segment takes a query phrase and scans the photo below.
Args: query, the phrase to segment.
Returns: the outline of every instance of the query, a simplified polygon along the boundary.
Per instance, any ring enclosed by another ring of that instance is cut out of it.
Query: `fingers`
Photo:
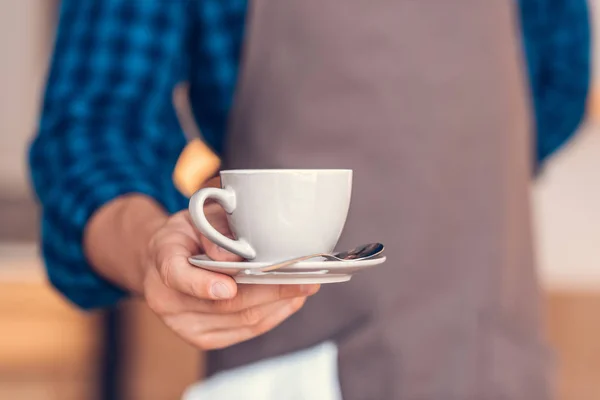
[[[188,237],[194,244],[194,254],[197,254],[201,249],[200,236],[193,223],[188,210],[182,210],[171,217],[167,223],[167,227],[162,234],[163,238],[169,237],[175,233],[180,235],[182,234]]]
[[[191,301],[187,301],[189,307],[193,307],[190,311],[205,312],[215,311],[224,312],[234,312],[255,306],[289,298],[312,295],[318,291],[319,285],[245,285],[239,290],[234,280],[229,276],[194,267],[189,264],[188,259],[190,252],[183,243],[175,242],[163,246],[156,256],[160,277],[164,284],[169,288],[200,300],[213,300],[212,302],[198,303]]]
[[[234,298],[227,300],[203,300],[184,294],[172,292],[161,295],[164,299],[168,294],[168,301],[165,301],[160,304],[153,304],[153,309],[160,314],[166,315],[171,314],[191,312],[196,313],[217,314],[217,315],[238,313],[251,308],[299,297],[311,296],[318,292],[320,285],[239,285],[237,288],[237,293]]]
[[[226,214],[222,207],[214,203],[212,204],[207,204],[204,209],[205,214],[208,221],[215,229],[227,237],[234,238],[229,228]],[[241,261],[243,258],[228,251],[213,243],[200,234],[200,241],[207,256],[213,260],[220,261]]]
[[[203,308],[208,306],[208,312],[221,313],[233,313],[265,304],[273,303],[282,300],[310,296],[316,293],[320,287],[319,285],[239,285],[237,294],[234,298],[227,300],[206,302],[198,307]]]
[[[263,334],[277,326],[300,309],[306,300],[306,298],[297,298],[291,301],[288,301],[276,308],[273,312],[257,323],[253,325],[248,325],[237,328],[210,331],[191,338],[190,341],[196,346],[202,349],[209,350],[221,349],[250,339]]]
[[[205,299],[220,300],[233,298],[237,293],[237,285],[231,277],[191,266],[188,261],[188,258],[191,254],[187,247],[182,243],[174,242],[163,246],[156,256],[157,267],[162,281],[169,288],[193,297],[199,299]]]
[[[230,262],[243,261],[243,258],[239,256],[228,251],[205,238],[204,236],[200,236],[200,241],[206,255],[211,259],[217,261],[226,261]]]
[[[244,285],[238,294],[238,288],[232,277],[191,266],[187,259],[191,255],[190,246],[182,239],[174,238],[170,242],[162,245],[156,255],[156,262],[160,277],[166,287],[197,299],[206,300],[220,300],[206,303],[195,303],[187,300],[188,306],[194,305],[191,311],[204,312],[216,311],[223,312],[234,312],[255,306],[293,297],[312,295],[319,289],[318,285]]]
[[[221,314],[203,314],[193,313],[196,319],[193,324],[194,330],[199,334],[209,331],[235,329],[243,327],[251,327],[260,324],[263,320],[276,313],[282,308],[289,308],[290,305],[298,301],[303,298],[293,298],[248,308],[235,313]]]
[[[197,250],[203,249],[210,259],[221,261],[243,261],[242,257],[233,254],[213,243],[206,238],[197,231],[187,209],[174,215],[171,222],[178,232],[184,234],[177,237],[180,241],[184,235],[187,236],[187,240],[191,242]],[[230,238],[233,238],[229,228],[226,215],[223,209],[217,204],[210,204],[205,206],[205,214],[210,224],[218,231]],[[172,241],[173,232],[169,232]]]
[[[221,249],[197,233],[186,211],[172,217],[150,242],[144,260],[151,260],[144,279],[144,295],[150,308],[159,315],[168,326],[186,340],[202,349],[219,349],[258,336],[272,329],[301,308],[307,298],[319,290],[320,285],[237,285],[232,277],[189,265],[188,258],[203,248],[211,259],[237,261],[239,257]],[[224,211],[218,206],[213,204],[207,213],[207,218],[214,227],[227,236],[231,236]]]

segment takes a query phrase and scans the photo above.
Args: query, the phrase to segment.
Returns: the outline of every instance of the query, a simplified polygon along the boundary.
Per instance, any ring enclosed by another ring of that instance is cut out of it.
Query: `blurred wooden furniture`
[[[588,106],[588,114],[589,118],[595,121],[600,121],[600,84],[595,84],[592,88],[590,92]]]
[[[132,300],[125,303],[121,310],[122,324],[121,328],[124,333],[121,358],[123,363],[120,367],[122,371],[120,379],[122,385],[121,400],[178,400],[187,386],[199,380],[203,373],[203,360],[201,352],[186,343],[169,330],[149,309],[141,300]]]
[[[76,310],[51,288],[33,245],[0,243],[0,399],[21,400],[100,400],[101,388],[101,367],[104,354],[102,315],[98,313],[86,313]],[[118,366],[120,390],[120,398],[128,400],[178,400],[186,386],[202,377],[202,357],[199,351],[188,345],[178,338],[139,300],[129,300],[121,306],[122,329],[125,334],[122,345],[117,351],[122,364]]]
[[[98,332],[100,319],[98,314],[84,314],[70,306],[49,287],[33,246],[16,244],[0,244],[0,399],[21,400],[95,400],[99,391],[99,366],[100,346]]]
[[[538,178],[534,189],[533,206],[535,212],[536,232],[540,277],[546,292],[549,337],[556,350],[557,359],[559,400],[588,400],[600,398],[600,283],[600,250],[598,244],[600,233],[600,187],[596,184],[600,165],[600,123],[592,122],[583,126],[571,142],[552,157],[543,174]],[[592,93],[592,103],[596,100],[596,107],[600,107],[600,85]]]
[[[550,342],[554,347],[557,360],[557,400],[585,400],[600,399],[600,291],[592,292],[557,291],[547,294],[547,329]]]

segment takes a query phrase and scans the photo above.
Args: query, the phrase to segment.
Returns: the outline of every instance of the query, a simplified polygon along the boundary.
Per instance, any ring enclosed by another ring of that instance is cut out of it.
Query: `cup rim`
[[[234,169],[230,170],[223,170],[218,173],[223,175],[232,174],[283,174],[306,173],[325,173],[329,174],[344,173],[351,173],[354,171],[351,169]]]

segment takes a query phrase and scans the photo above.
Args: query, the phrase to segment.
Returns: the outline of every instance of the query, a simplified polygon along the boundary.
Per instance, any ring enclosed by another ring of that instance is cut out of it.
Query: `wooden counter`
[[[71,307],[47,285],[42,267],[37,258],[33,247],[20,245],[0,245],[0,399],[22,400],[94,400],[98,391],[98,359],[100,350],[98,337],[99,315],[82,313]]]
[[[52,289],[46,279],[34,245],[12,244],[0,244],[0,399],[21,400],[94,400],[99,396],[100,358],[102,354],[101,317],[100,313],[86,313],[78,311]],[[128,400],[161,400],[178,399],[185,387],[200,378],[202,373],[202,358],[200,352],[180,340],[140,301],[129,301],[122,305],[125,335],[123,350],[119,357],[124,361],[119,379],[123,383],[122,398]]]

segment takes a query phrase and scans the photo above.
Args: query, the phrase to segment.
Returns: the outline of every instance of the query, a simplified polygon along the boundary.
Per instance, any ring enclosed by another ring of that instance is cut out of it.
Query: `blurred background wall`
[[[30,136],[36,122],[38,90],[42,82],[46,66],[50,41],[53,33],[52,24],[53,1],[21,0],[19,1],[5,1],[0,3],[0,48],[3,54],[0,66],[0,129],[3,134],[0,137],[0,181],[5,185],[10,185],[13,194],[22,196],[28,191],[25,162],[23,155],[25,142]]]
[[[33,239],[36,216],[30,200],[26,168],[25,147],[35,127],[38,104],[39,89],[44,78],[54,25],[55,1],[22,0],[0,2],[0,49],[2,53],[0,65],[0,214],[0,238],[15,240]]]
[[[141,304],[134,302],[124,304],[118,313],[83,313],[73,308],[47,284],[43,268],[37,255],[37,209],[32,199],[28,181],[26,153],[28,144],[36,127],[40,96],[54,34],[58,0],[0,0],[0,399],[27,400],[176,399],[186,385],[199,377],[201,357],[198,353],[177,339]]]
[[[59,399],[64,400],[113,398],[155,400],[176,399],[186,385],[201,375],[201,358],[198,352],[183,343],[164,328],[142,304],[135,302],[124,304],[117,316],[104,313],[83,313],[72,308],[47,285],[36,248],[37,212],[30,195],[26,169],[26,147],[35,128],[39,97],[54,29],[57,0],[0,0],[0,175],[0,399]],[[541,275],[547,307],[548,335],[560,358],[558,382],[560,400],[588,400],[600,398],[600,297],[600,109],[600,86],[596,85],[592,98],[589,121],[581,130],[576,139],[555,156],[533,188],[533,195]],[[596,31],[595,74],[600,77],[600,32]],[[600,22],[600,6],[597,0],[591,0],[595,20]]]
[[[596,78],[590,98],[589,121],[566,147],[552,158],[544,173],[536,183],[534,193],[534,203],[537,216],[538,246],[542,276],[547,284],[553,287],[566,287],[573,285],[579,288],[588,284],[592,290],[600,287],[600,180],[598,173],[600,168],[600,84]],[[594,65],[593,70],[595,77],[600,77],[600,30],[596,29],[594,33]],[[593,21],[600,21],[600,2],[593,0],[590,4]]]

